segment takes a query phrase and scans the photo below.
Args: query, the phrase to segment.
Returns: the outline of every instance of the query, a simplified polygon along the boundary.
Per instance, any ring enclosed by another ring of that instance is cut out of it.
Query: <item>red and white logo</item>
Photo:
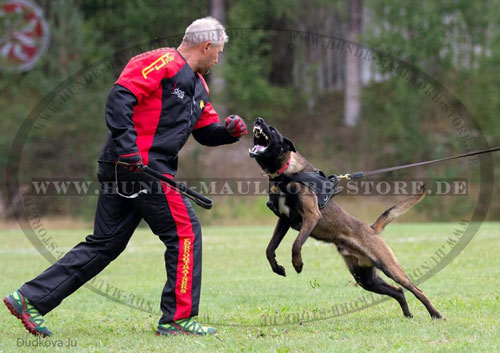
[[[38,5],[28,0],[8,0],[0,3],[0,70],[23,71],[27,71],[31,69],[48,48],[49,42],[49,27],[43,16],[43,11]]]

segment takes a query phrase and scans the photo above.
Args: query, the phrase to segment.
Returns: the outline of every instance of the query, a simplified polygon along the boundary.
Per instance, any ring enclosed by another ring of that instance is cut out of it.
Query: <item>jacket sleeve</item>
[[[238,141],[240,139],[230,135],[226,130],[225,127],[217,123],[214,123],[195,130],[193,130],[193,137],[201,144],[207,146],[216,146],[226,144],[230,144]]]
[[[109,94],[105,110],[106,124],[111,132],[111,136],[115,144],[119,156],[124,156],[139,153],[136,143],[137,134],[135,130],[132,118],[134,111],[134,107],[137,103],[137,97],[129,90],[119,84],[114,85]]]
[[[213,107],[210,102],[207,101],[200,118],[194,128],[195,130],[215,123],[219,124],[220,120],[218,115]]]
[[[193,137],[201,144],[207,146],[215,146],[237,142],[239,138],[234,137],[229,134],[223,125],[221,125],[219,117],[210,102],[207,102],[202,114],[202,115],[195,126],[193,132]]]

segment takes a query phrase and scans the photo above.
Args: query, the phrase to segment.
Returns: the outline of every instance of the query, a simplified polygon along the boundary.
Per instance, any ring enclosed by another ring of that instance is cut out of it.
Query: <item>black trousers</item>
[[[23,285],[20,290],[39,311],[43,315],[51,311],[68,296],[100,272],[123,251],[140,221],[144,219],[152,230],[167,247],[164,256],[167,275],[167,281],[162,292],[161,303],[162,316],[159,323],[191,317],[198,314],[201,282],[202,242],[201,228],[197,217],[189,201],[178,192],[142,173],[131,173],[118,166],[118,187],[122,194],[130,195],[141,190],[147,190],[147,193],[141,193],[135,198],[126,198],[116,194],[115,171],[114,164],[100,163],[98,177],[101,185],[95,217],[93,234],[88,236],[60,259],[41,274]]]

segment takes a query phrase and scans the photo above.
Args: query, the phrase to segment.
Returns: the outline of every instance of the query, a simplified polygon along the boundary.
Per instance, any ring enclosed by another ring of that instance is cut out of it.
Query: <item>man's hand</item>
[[[142,158],[140,154],[138,153],[132,153],[130,154],[120,155],[118,159],[117,164],[121,166],[123,168],[131,172],[139,172],[143,166],[142,162]]]
[[[245,123],[241,117],[237,115],[229,115],[225,120],[225,127],[227,131],[231,136],[236,137],[240,137],[247,134],[247,128]]]

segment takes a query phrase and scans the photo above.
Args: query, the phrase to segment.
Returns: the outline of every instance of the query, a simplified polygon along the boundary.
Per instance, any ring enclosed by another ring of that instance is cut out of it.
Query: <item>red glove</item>
[[[131,172],[139,172],[143,166],[142,162],[142,158],[140,154],[138,153],[132,153],[130,154],[120,155],[118,159],[117,164],[123,168]]]
[[[240,116],[236,115],[229,115],[225,120],[225,127],[229,134],[234,137],[240,137],[247,134],[247,129],[246,125],[244,121]]]

